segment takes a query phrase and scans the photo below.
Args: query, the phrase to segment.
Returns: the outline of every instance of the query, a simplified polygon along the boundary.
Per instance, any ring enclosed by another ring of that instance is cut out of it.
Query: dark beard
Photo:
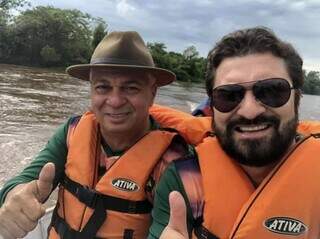
[[[232,158],[241,164],[249,166],[260,167],[268,165],[281,159],[287,151],[290,145],[293,141],[296,135],[296,131],[298,122],[298,117],[297,115],[285,124],[283,128],[279,130],[280,120],[274,116],[265,116],[261,115],[253,120],[249,120],[244,118],[238,118],[233,120],[228,123],[226,131],[221,130],[216,126],[215,131],[218,140],[224,151]],[[262,123],[267,123],[273,128],[272,135],[268,139],[254,140],[241,140],[241,142],[236,142],[233,136],[233,133],[237,125],[241,124],[244,125],[259,124]]]

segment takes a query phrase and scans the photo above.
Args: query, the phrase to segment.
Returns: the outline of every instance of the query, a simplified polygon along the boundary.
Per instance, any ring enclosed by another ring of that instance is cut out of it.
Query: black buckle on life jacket
[[[123,239],[133,239],[134,230],[130,229],[125,229],[124,232]]]
[[[127,212],[132,214],[136,213],[137,209],[137,204],[134,202],[132,201],[128,203],[128,208]]]
[[[220,239],[208,230],[208,229],[201,225],[202,226],[197,227],[194,229],[194,233],[197,237],[199,239]]]

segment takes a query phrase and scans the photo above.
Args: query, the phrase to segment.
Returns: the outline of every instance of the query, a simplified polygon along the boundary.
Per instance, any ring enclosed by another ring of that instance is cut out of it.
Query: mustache
[[[247,125],[266,124],[270,124],[278,128],[280,124],[280,119],[275,116],[272,116],[260,115],[253,119],[249,119],[242,117],[235,118],[230,120],[227,127],[227,130],[231,130],[238,126],[239,125]]]

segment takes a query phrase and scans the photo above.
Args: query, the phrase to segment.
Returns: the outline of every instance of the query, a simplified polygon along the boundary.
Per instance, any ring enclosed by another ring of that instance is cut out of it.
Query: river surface
[[[49,70],[9,65],[0,65],[0,157],[0,188],[6,180],[19,172],[32,160],[34,156],[46,143],[57,127],[72,115],[79,115],[88,109],[89,105],[89,83],[69,77],[61,72],[53,72]],[[161,87],[156,98],[156,103],[167,105],[188,112],[206,96],[204,88],[199,85],[187,87],[178,83],[174,83],[168,86]],[[304,95],[301,103],[300,118],[305,119],[320,120],[320,96]]]

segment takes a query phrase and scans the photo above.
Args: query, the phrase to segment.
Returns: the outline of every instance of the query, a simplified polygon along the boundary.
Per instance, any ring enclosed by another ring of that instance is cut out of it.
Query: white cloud
[[[319,58],[308,58],[304,60],[304,64],[303,68],[307,70],[308,71],[320,71],[320,62]]]
[[[301,11],[305,9],[306,7],[306,3],[302,1],[296,1],[298,2],[293,2],[290,4],[289,5],[290,9],[293,10]]]
[[[214,44],[224,35],[235,30],[259,25],[270,27],[281,38],[293,44],[302,55],[306,66],[320,69],[320,28],[316,25],[320,20],[320,0],[223,0],[174,0],[128,0],[54,0],[28,0],[34,5],[44,5],[49,4],[62,8],[75,8],[88,13],[95,17],[102,17],[108,24],[110,30],[135,30],[139,32],[146,42],[162,42],[167,46],[167,50],[181,52],[191,44],[195,46],[201,55],[205,57]]]
[[[135,7],[131,5],[126,1],[128,0],[120,0],[117,4],[116,8],[117,10],[117,14],[118,12],[119,16],[123,17],[127,17],[131,15],[135,10]]]

